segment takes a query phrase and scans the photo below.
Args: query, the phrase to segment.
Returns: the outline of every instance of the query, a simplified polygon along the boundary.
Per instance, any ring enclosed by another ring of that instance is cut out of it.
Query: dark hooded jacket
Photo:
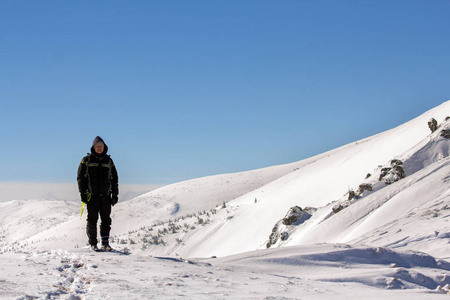
[[[79,166],[77,176],[78,186],[80,194],[85,194],[89,192],[94,195],[118,195],[119,192],[118,187],[118,174],[112,159],[107,154],[108,150],[107,146],[100,137],[96,137],[91,148],[91,153],[84,157],[83,158]],[[104,150],[102,154],[97,154],[94,149],[94,145],[99,142],[103,142],[104,146]]]

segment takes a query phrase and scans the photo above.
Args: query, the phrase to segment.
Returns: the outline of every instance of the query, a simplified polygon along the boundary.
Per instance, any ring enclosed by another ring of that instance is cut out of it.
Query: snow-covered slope
[[[450,140],[440,134],[450,126],[445,119],[450,113],[449,101],[398,127],[299,162],[240,173],[219,175],[195,179],[163,187],[129,201],[120,202],[113,209],[112,246],[133,254],[126,261],[142,271],[146,268],[144,261],[150,256],[163,256],[167,264],[184,262],[184,258],[200,258],[219,257],[198,264],[200,272],[212,272],[211,265],[236,271],[241,270],[248,276],[256,264],[264,283],[272,276],[280,277],[279,268],[290,268],[292,273],[316,281],[317,286],[326,289],[320,282],[352,282],[352,289],[359,284],[385,289],[418,288],[434,289],[450,283],[450,269],[446,260],[450,259],[450,156]],[[36,260],[38,264],[46,264],[39,255],[56,255],[50,249],[63,249],[55,256],[68,260],[73,252],[77,261],[83,261],[82,266],[62,268],[62,272],[83,273],[86,277],[94,271],[82,260],[93,261],[94,266],[102,263],[96,258],[86,258],[85,220],[79,216],[79,206],[73,202],[28,200],[0,203],[0,253],[13,261],[22,259],[16,254],[26,253],[27,261]],[[283,217],[294,205],[301,208],[301,218],[288,226],[282,222]],[[440,123],[439,129],[432,134],[427,124],[432,117]],[[80,276],[81,292],[71,294],[101,296],[87,293]],[[337,269],[351,266],[358,275]],[[292,271],[298,266],[307,267],[307,272]],[[403,251],[423,251],[432,256],[412,253]],[[0,278],[0,287],[7,286],[6,279]],[[306,283],[288,278],[298,286]],[[119,267],[121,263],[119,258],[113,262]],[[372,271],[375,265],[381,266],[377,271]],[[121,269],[122,275],[127,276],[126,269]],[[144,293],[143,289],[136,288],[137,293]],[[258,290],[257,285],[251,285],[251,289]],[[339,287],[342,293],[349,288]],[[185,295],[199,295],[191,291]],[[331,270],[334,275],[323,275]],[[236,284],[236,280],[230,280],[230,285]],[[209,288],[204,294],[213,292]],[[265,295],[272,294],[266,289]]]
[[[345,212],[330,218],[332,201],[342,199],[350,189],[355,189],[364,182],[367,174],[376,171],[379,165],[385,165],[395,158],[403,159],[408,172],[415,171],[420,163],[424,166],[437,161],[436,169],[444,168],[441,173],[435,173],[433,168],[422,171],[431,174],[436,185],[436,190],[443,191],[448,190],[445,181],[445,160],[441,160],[446,152],[441,150],[449,146],[448,140],[440,137],[437,132],[431,135],[427,123],[431,117],[443,121],[450,112],[450,103],[447,102],[409,122],[386,132],[339,148],[308,160],[308,164],[228,203],[228,212],[223,220],[216,220],[192,237],[186,239],[185,248],[176,250],[182,255],[193,256],[227,255],[264,248],[276,222],[283,218],[291,206],[314,207],[319,209],[311,220],[303,225],[309,229],[301,229],[299,235],[305,238],[289,239],[286,245],[293,245],[331,241],[336,242],[347,242],[348,239],[339,240],[336,236],[342,236],[342,232],[350,230],[349,226],[356,222],[361,222],[360,217],[354,219]],[[407,172],[408,177],[403,181],[373,195],[372,199],[384,198],[385,203],[392,198],[395,189],[398,193],[409,186],[404,183],[423,182],[417,174],[413,177]],[[420,198],[425,204],[437,201],[432,194],[427,194],[432,197]],[[370,214],[378,208],[372,206],[372,210],[366,211],[367,205],[359,204],[365,215]],[[336,227],[336,220],[348,220],[348,224]],[[415,162],[418,153],[427,159]],[[384,217],[374,221],[384,226]],[[320,223],[319,227],[309,233],[307,232]],[[401,211],[409,211],[407,204]],[[323,218],[329,218],[328,222],[323,222]],[[370,198],[364,202],[372,203]],[[430,184],[424,188],[431,188]]]
[[[428,141],[432,138],[427,123],[430,118],[434,118],[442,122],[450,112],[450,102],[446,102],[411,121],[391,130],[382,133],[299,162],[247,172],[206,177],[164,187],[122,204],[115,209],[114,218],[117,225],[114,232],[121,234],[154,224],[155,220],[165,221],[215,208],[217,212],[225,201],[229,211],[223,216],[219,213],[218,218],[210,218],[209,224],[202,224],[202,229],[176,237],[181,245],[162,247],[150,247],[150,251],[160,254],[194,256],[228,255],[263,248],[275,223],[283,217],[291,206],[310,207],[320,208],[340,199],[351,189],[356,188],[364,181],[366,174],[376,172],[379,165],[387,165],[393,158],[404,159],[407,176],[426,165],[449,155],[444,149],[448,143],[444,139]],[[418,153],[432,153],[424,159],[417,158]],[[309,242],[314,242],[314,238],[310,238]],[[423,151],[424,147],[430,151]]]
[[[216,175],[182,182],[166,186],[143,195],[124,203],[120,203],[114,210],[114,219],[116,223],[121,225],[116,228],[118,233],[128,232],[144,225],[148,225],[157,220],[166,220],[177,215],[195,213],[206,209],[210,209],[248,193],[269,183],[309,163],[309,160],[299,162],[244,172],[239,173]]]

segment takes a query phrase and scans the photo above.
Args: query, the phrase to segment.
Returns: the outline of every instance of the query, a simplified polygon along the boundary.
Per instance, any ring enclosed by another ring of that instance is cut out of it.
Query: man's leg
[[[92,197],[90,201],[88,202],[87,207],[88,214],[87,215],[87,219],[86,232],[89,240],[89,244],[92,245],[97,245],[98,241],[97,240],[97,223],[99,214],[100,206],[100,199]]]
[[[101,201],[100,218],[101,216],[100,232],[102,240],[102,246],[110,245],[109,244],[109,239],[112,221],[110,216],[111,212],[111,200],[107,195],[106,197],[102,197]]]

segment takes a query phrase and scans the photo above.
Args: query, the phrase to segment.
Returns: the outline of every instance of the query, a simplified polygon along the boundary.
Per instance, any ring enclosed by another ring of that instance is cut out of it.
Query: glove
[[[113,205],[117,204],[118,200],[118,195],[116,194],[112,194],[111,199],[112,206],[115,206]]]
[[[82,202],[86,204],[89,202],[90,198],[90,193],[88,192],[84,193],[80,193],[81,199]]]

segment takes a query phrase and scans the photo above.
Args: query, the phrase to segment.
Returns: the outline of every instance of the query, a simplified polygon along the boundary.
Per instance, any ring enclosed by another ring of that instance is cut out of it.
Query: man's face
[[[104,149],[104,144],[101,142],[98,143],[94,145],[94,149],[97,154],[99,154],[103,153]]]

